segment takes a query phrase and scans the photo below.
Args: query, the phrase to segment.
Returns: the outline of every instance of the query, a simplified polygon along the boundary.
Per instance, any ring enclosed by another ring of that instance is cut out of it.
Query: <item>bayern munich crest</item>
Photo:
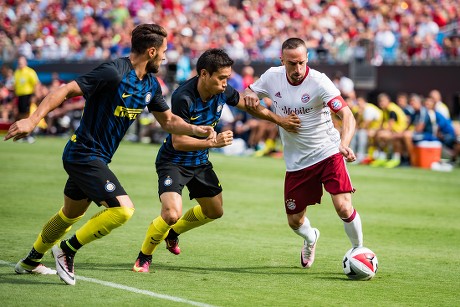
[[[307,103],[310,99],[311,98],[310,95],[305,93],[305,94],[302,95],[301,100],[303,103]]]
[[[336,99],[334,99],[331,103],[331,108],[334,110],[340,110],[340,109],[342,106],[342,104],[340,100]]]
[[[286,202],[286,207],[290,210],[294,210],[296,207],[295,200],[293,199],[288,199],[284,202]]]
[[[148,103],[149,103],[152,97],[152,96],[151,92],[148,92],[145,97],[145,102]]]
[[[164,180],[164,186],[171,186],[173,181],[169,176]]]
[[[105,185],[105,187],[104,187],[107,192],[113,192],[116,188],[115,184],[109,181],[107,181]]]

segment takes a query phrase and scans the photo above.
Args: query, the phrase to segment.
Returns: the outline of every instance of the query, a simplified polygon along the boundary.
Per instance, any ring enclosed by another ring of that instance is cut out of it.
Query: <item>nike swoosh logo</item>
[[[123,93],[121,97],[124,99],[125,98],[132,96],[132,94]]]
[[[198,116],[189,118],[192,120],[192,121],[197,119],[202,116],[200,115]]]

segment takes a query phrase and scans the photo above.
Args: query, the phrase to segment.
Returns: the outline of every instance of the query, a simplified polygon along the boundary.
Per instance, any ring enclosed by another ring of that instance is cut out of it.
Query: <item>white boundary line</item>
[[[162,294],[156,293],[151,291],[145,290],[140,289],[124,285],[106,281],[96,279],[82,276],[78,275],[77,279],[88,282],[99,284],[104,286],[123,290],[134,293],[141,294],[157,298],[171,301],[181,303],[187,304],[200,307],[216,307],[216,306],[194,301],[189,300],[173,296]],[[15,266],[15,264],[1,260],[0,261],[0,265],[5,265],[13,267]]]

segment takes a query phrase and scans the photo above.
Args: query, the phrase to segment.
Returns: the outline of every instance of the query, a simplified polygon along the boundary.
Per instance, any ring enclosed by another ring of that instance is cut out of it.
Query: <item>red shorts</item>
[[[300,171],[286,172],[284,192],[285,204],[285,209],[287,214],[295,214],[301,212],[309,205],[313,205],[321,202],[321,198],[323,194],[322,184],[326,191],[333,195],[344,193],[350,193],[356,191],[353,187],[347,170],[345,161],[341,153],[338,153]]]

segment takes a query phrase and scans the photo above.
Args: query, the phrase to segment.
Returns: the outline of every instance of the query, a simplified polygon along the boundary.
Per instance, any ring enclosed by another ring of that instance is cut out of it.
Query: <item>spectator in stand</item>
[[[254,68],[248,65],[249,66],[244,66],[242,70],[243,84],[243,88],[246,88],[255,81],[254,74]]]

